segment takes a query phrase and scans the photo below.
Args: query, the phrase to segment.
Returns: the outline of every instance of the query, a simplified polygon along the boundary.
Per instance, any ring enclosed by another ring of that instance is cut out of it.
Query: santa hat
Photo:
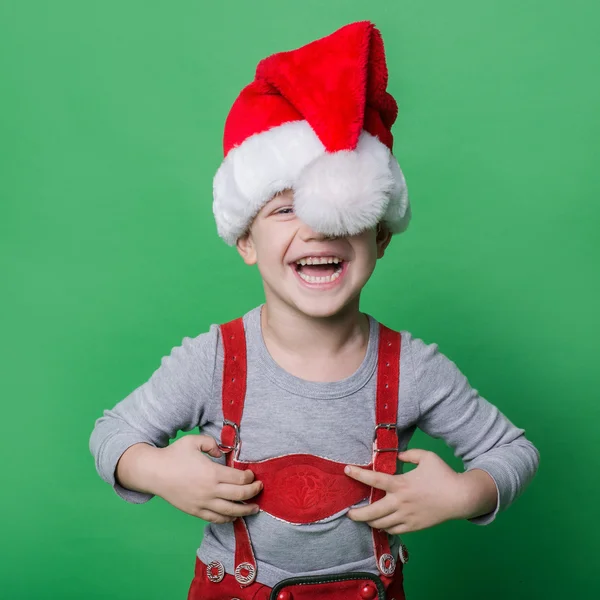
[[[273,54],[258,63],[254,81],[243,89],[231,108],[225,124],[224,139],[224,159],[215,176],[213,186],[213,209],[219,235],[231,246],[246,232],[254,217],[273,195],[287,188],[293,188],[295,215],[316,231],[331,236],[354,235],[384,221],[394,234],[406,230],[411,214],[406,185],[400,166],[392,153],[393,139],[390,129],[396,119],[398,110],[394,99],[386,90],[388,76],[381,34],[372,23],[365,21],[347,25],[327,36],[295,50]]]

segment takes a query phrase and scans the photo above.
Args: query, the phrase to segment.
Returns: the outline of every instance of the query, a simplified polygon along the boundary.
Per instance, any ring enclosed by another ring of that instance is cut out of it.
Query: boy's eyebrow
[[[283,200],[288,201],[292,199],[293,198],[289,198],[286,194],[284,190],[275,194],[270,200],[270,201],[279,200]]]

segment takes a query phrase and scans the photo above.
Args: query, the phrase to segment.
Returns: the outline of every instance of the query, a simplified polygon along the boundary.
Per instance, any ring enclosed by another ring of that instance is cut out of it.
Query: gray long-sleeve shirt
[[[288,453],[309,453],[346,463],[367,464],[371,461],[375,419],[376,374],[379,324],[371,315],[368,348],[362,364],[351,376],[336,382],[311,382],[295,377],[280,367],[268,353],[261,331],[259,306],[244,315],[248,356],[247,394],[240,429],[242,441],[240,460],[257,461]],[[428,344],[402,330],[397,428],[400,451],[407,447],[416,427],[433,437],[442,438],[463,462],[465,469],[481,468],[492,476],[497,486],[497,506],[491,513],[469,520],[478,524],[488,524],[522,492],[538,470],[539,452],[518,428],[473,388],[455,364],[438,350],[437,344]],[[223,418],[221,403],[223,348],[218,325],[212,325],[209,331],[194,338],[187,337],[165,357],[150,378],[97,420],[89,442],[99,475],[126,501],[142,504],[153,496],[123,488],[115,480],[115,467],[122,453],[134,443],[144,442],[164,448],[179,430],[190,431],[196,427],[219,441]],[[245,517],[257,561],[257,581],[272,586],[286,577],[356,571],[377,572],[370,528],[366,523],[352,521],[342,512],[316,524],[291,525],[262,512]],[[206,563],[219,559],[229,574],[234,572],[234,545],[233,524],[207,524],[197,554]],[[397,552],[399,537],[390,538],[393,553]],[[225,456],[213,460],[224,464]]]

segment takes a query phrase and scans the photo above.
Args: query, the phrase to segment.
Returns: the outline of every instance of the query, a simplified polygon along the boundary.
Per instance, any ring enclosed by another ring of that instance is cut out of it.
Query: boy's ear
[[[256,252],[252,238],[251,234],[247,232],[237,240],[236,245],[238,251],[244,261],[248,265],[254,265],[257,261]]]
[[[390,230],[387,225],[383,223],[378,223],[376,231],[377,257],[378,259],[383,257],[386,249],[391,241],[392,235]]]

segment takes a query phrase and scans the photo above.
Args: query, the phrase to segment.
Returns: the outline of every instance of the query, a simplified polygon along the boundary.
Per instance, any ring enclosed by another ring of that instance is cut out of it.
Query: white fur
[[[367,132],[362,132],[356,150],[327,153],[323,145],[306,121],[293,121],[249,137],[239,146],[230,151],[216,173],[213,184],[213,210],[219,235],[231,246],[246,231],[253,218],[274,194],[287,188],[294,188],[295,208],[299,218],[316,230],[329,235],[351,235],[373,226],[383,219],[395,234],[405,230],[410,218],[410,208],[404,178],[396,160],[385,145]]]

